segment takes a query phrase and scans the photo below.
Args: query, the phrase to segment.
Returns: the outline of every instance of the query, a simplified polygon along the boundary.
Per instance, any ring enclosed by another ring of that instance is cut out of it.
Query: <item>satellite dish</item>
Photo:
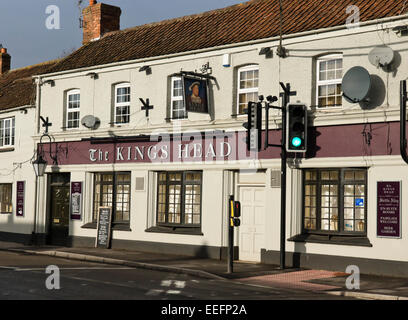
[[[91,115],[86,115],[88,116],[83,117],[81,121],[81,124],[87,128],[92,129],[94,129],[96,127],[97,123],[97,118]]]
[[[347,71],[347,72],[344,76],[342,81],[342,85],[343,95],[348,102],[353,103],[358,103],[362,101],[366,101],[368,95],[371,87],[371,76],[365,68],[358,66],[356,66]]]
[[[376,46],[378,47],[373,48],[369,54],[368,56],[370,63],[377,67],[386,67],[392,63],[394,59],[395,55],[394,51],[389,47],[387,46]]]

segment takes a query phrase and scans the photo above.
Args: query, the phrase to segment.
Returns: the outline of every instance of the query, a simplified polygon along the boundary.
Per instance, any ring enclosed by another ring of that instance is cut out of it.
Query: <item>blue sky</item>
[[[78,0],[1,0],[0,7],[0,42],[12,56],[12,69],[17,68],[61,57],[64,52],[72,51],[72,49],[80,47],[82,39],[82,31],[79,27],[79,15]],[[121,29],[156,21],[202,12],[239,3],[246,0],[115,0],[97,1],[118,6],[122,8]],[[46,28],[46,20],[49,15],[46,14],[46,8],[51,5],[57,5],[60,11],[60,30],[50,30]],[[83,0],[82,7],[88,5],[89,0]]]

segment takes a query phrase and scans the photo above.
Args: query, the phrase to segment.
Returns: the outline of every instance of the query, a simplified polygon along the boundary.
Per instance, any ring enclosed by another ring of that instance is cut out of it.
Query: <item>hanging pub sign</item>
[[[184,98],[187,112],[207,113],[209,112],[208,103],[208,83],[206,79],[201,79],[193,77],[183,76],[184,94]]]
[[[392,182],[377,182],[377,236],[380,237],[397,238],[401,238],[401,191],[401,182],[396,181]]]
[[[25,204],[25,181],[17,181],[16,186],[17,191],[16,200],[16,214],[18,217],[22,217],[24,216]]]
[[[98,248],[104,248],[109,249],[110,245],[111,238],[111,234],[112,230],[111,231],[112,219],[112,208],[110,207],[99,207],[97,226],[97,233],[95,247]]]
[[[82,194],[83,190],[82,186],[83,186],[82,182],[71,182],[71,220],[81,220],[82,202]]]

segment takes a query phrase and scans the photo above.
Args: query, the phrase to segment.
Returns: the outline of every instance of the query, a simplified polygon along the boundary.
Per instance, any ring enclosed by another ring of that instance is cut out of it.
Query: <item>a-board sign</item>
[[[97,232],[95,248],[108,248],[110,247],[111,235],[112,215],[112,211],[111,207],[100,207],[98,213]]]

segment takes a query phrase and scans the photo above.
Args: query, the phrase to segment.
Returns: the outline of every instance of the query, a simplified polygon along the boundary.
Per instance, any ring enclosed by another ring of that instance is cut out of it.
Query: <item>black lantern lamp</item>
[[[34,170],[36,174],[36,176],[41,177],[44,175],[47,165],[47,161],[43,159],[42,155],[40,154],[36,160],[33,163]]]
[[[52,159],[54,165],[57,165],[57,149],[54,156],[52,153],[52,139],[48,133],[46,133],[41,136],[39,146],[37,153],[37,159],[32,163],[37,177],[42,177],[45,173],[46,168],[48,164],[46,160],[44,158],[44,152],[43,148],[42,139],[46,136],[49,140],[50,147],[49,152],[50,159]]]

